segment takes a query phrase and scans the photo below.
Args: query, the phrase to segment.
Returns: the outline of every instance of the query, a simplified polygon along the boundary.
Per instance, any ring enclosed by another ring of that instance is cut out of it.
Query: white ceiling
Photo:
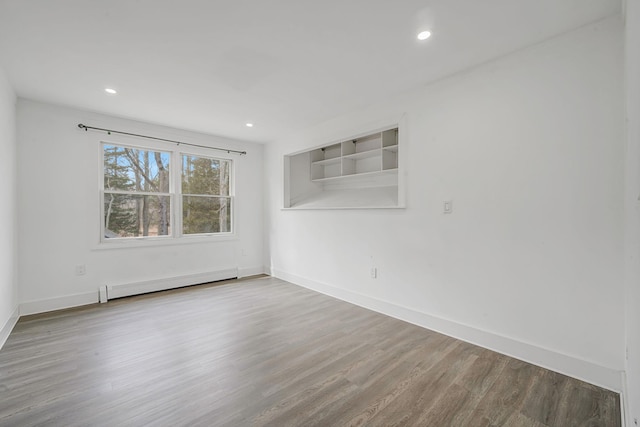
[[[348,111],[410,89],[619,12],[621,0],[194,0],[0,0],[0,62],[19,96],[176,127],[264,143],[294,129],[309,126]],[[416,41],[416,33],[423,29],[430,29],[434,35],[425,42]],[[118,96],[105,95],[104,87],[117,88]],[[255,123],[255,128],[244,127],[247,121]]]

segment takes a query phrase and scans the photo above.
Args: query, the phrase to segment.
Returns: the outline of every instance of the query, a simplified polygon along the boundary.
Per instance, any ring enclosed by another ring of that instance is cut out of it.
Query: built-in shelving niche
[[[399,195],[399,127],[395,126],[304,151],[284,156],[285,174],[285,194],[284,207],[293,209],[392,208],[402,207]]]

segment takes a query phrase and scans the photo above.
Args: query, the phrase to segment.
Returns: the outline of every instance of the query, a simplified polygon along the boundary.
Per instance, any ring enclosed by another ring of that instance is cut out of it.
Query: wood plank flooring
[[[91,306],[21,318],[0,353],[0,426],[406,426],[537,427],[620,426],[620,407],[618,394],[331,298],[273,278],[261,277],[134,297]]]

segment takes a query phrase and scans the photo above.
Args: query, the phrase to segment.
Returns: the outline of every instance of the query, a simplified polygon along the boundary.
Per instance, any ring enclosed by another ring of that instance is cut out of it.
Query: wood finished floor
[[[134,297],[92,306],[21,318],[0,353],[0,426],[350,426],[531,426],[620,426],[619,395],[523,362],[313,292],[276,279],[263,277]]]

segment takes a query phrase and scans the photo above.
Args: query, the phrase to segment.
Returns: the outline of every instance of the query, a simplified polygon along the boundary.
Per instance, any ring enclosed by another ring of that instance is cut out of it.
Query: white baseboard
[[[98,302],[98,290],[91,292],[79,294],[69,295],[47,299],[28,301],[20,304],[20,315],[22,316],[69,308],[96,303]]]
[[[238,268],[238,278],[240,278],[258,275],[265,274],[266,269],[262,266],[258,266],[256,267]]]
[[[160,278],[124,284],[115,284],[107,285],[107,298],[111,299],[165,290],[205,283],[235,278],[238,277],[238,268],[232,268],[208,272],[164,278]]]
[[[620,371],[551,350],[462,324],[364,295],[295,275],[276,269],[271,269],[272,276],[374,311],[450,336],[547,369],[614,391],[620,393],[622,389],[622,371]]]
[[[113,285],[107,286],[109,299],[157,291],[234,278],[238,277],[238,272],[237,267],[223,270],[166,278],[160,278],[146,281],[124,284]],[[19,309],[20,316],[46,312],[91,304],[99,302],[99,288],[94,292],[90,292],[39,300],[28,301],[20,304]]]
[[[631,415],[628,410],[627,402],[628,396],[628,388],[627,377],[626,372],[622,372],[622,389],[620,399],[621,421],[621,427],[631,426]]]
[[[19,306],[16,306],[10,317],[7,320],[4,325],[0,330],[0,348],[1,350],[5,343],[20,317],[20,311]]]

